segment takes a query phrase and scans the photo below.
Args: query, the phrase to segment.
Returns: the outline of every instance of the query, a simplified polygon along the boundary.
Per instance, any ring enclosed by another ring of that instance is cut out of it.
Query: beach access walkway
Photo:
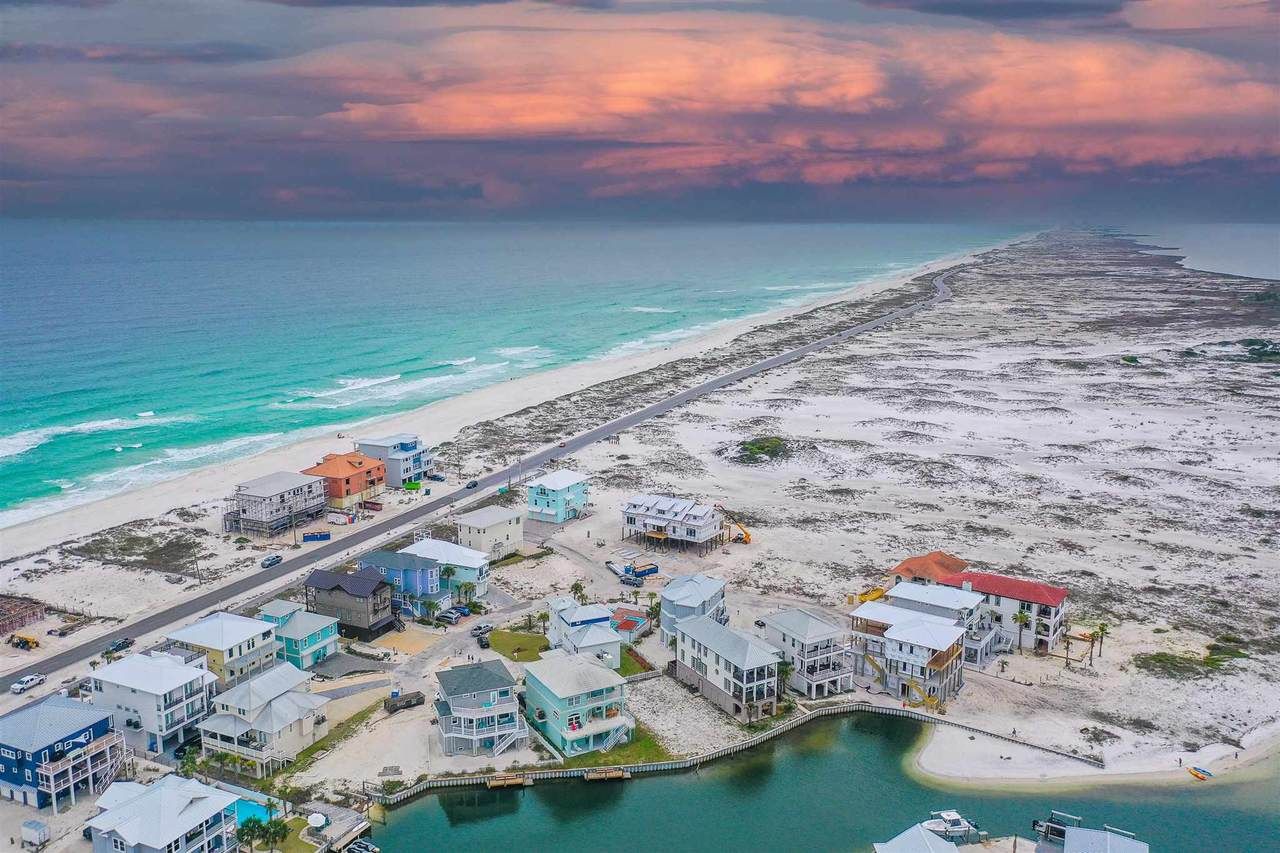
[[[549,446],[505,468],[479,478],[477,488],[461,488],[424,503],[400,515],[376,523],[333,542],[174,605],[0,677],[0,691],[7,691],[15,681],[33,672],[51,673],[94,657],[117,638],[135,638],[163,628],[185,618],[217,608],[222,602],[322,563],[445,508],[461,499],[476,497],[558,457],[565,456],[740,381],[796,361],[825,348],[882,328],[940,303],[952,295],[946,281],[964,265],[957,265],[935,273],[931,282],[936,292],[931,297],[716,377],[582,433],[565,439],[562,445]]]

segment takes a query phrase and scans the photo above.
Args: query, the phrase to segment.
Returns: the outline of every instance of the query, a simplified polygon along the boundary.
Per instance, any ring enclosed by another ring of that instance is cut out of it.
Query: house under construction
[[[41,620],[45,615],[45,606],[41,603],[32,599],[19,596],[0,595],[0,635],[8,635],[28,625]]]
[[[277,472],[237,486],[235,493],[228,498],[223,518],[224,531],[270,537],[323,516],[326,509],[326,482],[323,477],[289,472]]]
[[[728,541],[728,531],[722,514],[716,507],[681,498],[643,494],[631,496],[622,506],[623,520],[623,538],[641,541],[647,547],[663,549],[674,548],[684,549],[693,547],[703,554]]]

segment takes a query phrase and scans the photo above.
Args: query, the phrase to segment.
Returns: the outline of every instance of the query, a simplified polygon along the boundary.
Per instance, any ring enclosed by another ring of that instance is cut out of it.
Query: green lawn
[[[596,751],[573,757],[563,763],[564,768],[577,768],[667,761],[674,758],[656,739],[650,731],[642,725],[637,724],[632,741],[617,747],[606,753]]]
[[[537,633],[528,633],[499,630],[494,630],[489,635],[491,647],[494,651],[514,661],[523,663],[540,660],[540,652],[549,648],[549,642],[544,635]]]
[[[300,816],[287,820],[290,833],[284,842],[276,849],[282,853],[315,853],[317,847],[303,840],[299,835],[306,828],[306,820]]]
[[[619,674],[624,678],[648,671],[653,667],[646,667],[635,655],[629,646],[624,646],[621,655],[621,665],[619,669]]]

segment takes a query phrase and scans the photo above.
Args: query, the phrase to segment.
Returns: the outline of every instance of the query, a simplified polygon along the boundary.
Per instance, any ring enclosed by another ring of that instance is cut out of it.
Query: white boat
[[[933,818],[922,822],[921,826],[945,839],[965,839],[972,833],[976,831],[976,826],[962,817],[958,812],[950,810],[931,812]]]

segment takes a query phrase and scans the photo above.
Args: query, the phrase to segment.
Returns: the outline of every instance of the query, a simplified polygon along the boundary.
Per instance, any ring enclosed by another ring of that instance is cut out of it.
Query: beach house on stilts
[[[675,548],[682,549],[693,548],[704,554],[727,541],[728,533],[722,513],[710,504],[701,504],[689,499],[645,494],[637,494],[626,500],[622,506],[624,539],[634,539],[649,547],[662,549]]]

